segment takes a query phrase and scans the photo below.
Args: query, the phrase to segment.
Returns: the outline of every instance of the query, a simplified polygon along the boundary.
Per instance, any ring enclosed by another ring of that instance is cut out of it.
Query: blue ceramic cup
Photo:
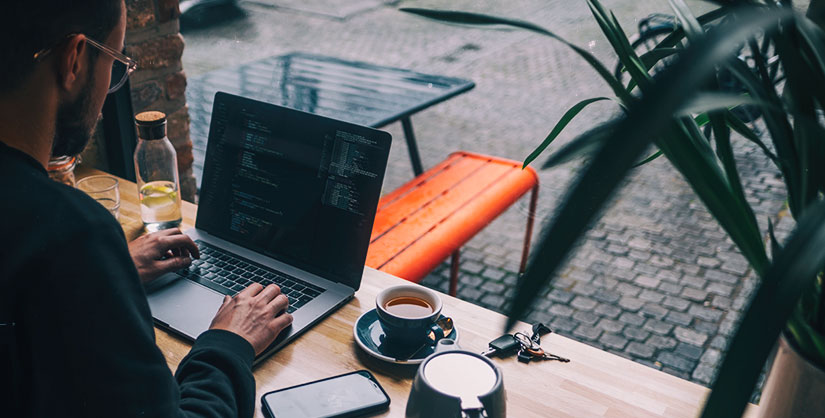
[[[443,336],[443,331],[435,324],[441,314],[442,302],[437,293],[422,286],[409,284],[391,287],[380,292],[376,299],[376,309],[381,326],[389,343],[401,345],[419,345],[426,342],[430,332],[434,332],[437,340]]]

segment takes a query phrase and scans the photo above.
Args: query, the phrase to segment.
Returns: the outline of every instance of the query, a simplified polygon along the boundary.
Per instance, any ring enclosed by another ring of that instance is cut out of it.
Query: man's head
[[[116,50],[122,49],[125,26],[125,10],[123,0],[25,0],[9,2],[0,18],[0,32],[7,41],[0,44],[0,96],[12,93],[42,91],[31,84],[44,83],[54,87],[54,94],[48,97],[57,99],[57,109],[53,155],[75,155],[85,147],[103,104],[109,84],[113,59],[88,43],[87,38],[96,40]],[[34,55],[40,51],[45,51],[36,60]],[[42,77],[34,78],[34,73],[39,73]]]

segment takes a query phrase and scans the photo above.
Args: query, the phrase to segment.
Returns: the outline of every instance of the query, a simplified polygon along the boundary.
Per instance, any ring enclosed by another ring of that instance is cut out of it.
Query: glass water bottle
[[[139,193],[141,217],[146,229],[151,232],[179,226],[181,222],[181,199],[179,191],[179,179],[176,152],[166,135],[166,116],[163,112],[150,111],[140,113],[135,116],[139,140],[134,155],[135,168]]]

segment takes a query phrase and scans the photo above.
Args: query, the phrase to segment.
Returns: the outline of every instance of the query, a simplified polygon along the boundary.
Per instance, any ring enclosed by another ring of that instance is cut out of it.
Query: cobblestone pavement
[[[245,14],[209,28],[185,31],[184,67],[190,77],[214,69],[293,51],[316,53],[474,80],[478,86],[472,91],[423,112],[413,118],[424,165],[431,166],[456,149],[480,152],[521,160],[532,151],[566,109],[583,98],[610,94],[609,89],[578,56],[555,40],[508,28],[475,29],[437,23],[400,13],[398,7],[430,7],[477,11],[528,20],[545,26],[578,45],[584,46],[610,66],[615,59],[584,2],[560,0],[479,1],[475,0],[360,1],[341,8],[342,2],[314,0],[304,7],[297,1],[255,0],[240,3]],[[661,159],[635,170],[598,223],[581,242],[563,272],[535,303],[527,319],[548,322],[559,333],[706,386],[711,380],[735,325],[754,288],[755,279],[746,262],[686,184],[667,161]],[[463,248],[458,297],[501,312],[514,292],[528,203],[525,197]],[[768,218],[777,216],[783,206],[783,187],[778,173],[758,150],[742,139],[735,141],[741,174],[764,231]],[[549,219],[581,163],[575,162],[540,173],[539,217]],[[400,124],[387,129],[396,138],[384,187],[388,192],[412,177]],[[616,14],[626,31],[635,30],[635,20],[657,10],[667,12],[667,1],[604,1]],[[611,105],[594,104],[569,126],[558,142],[562,143],[616,112]],[[445,263],[422,281],[428,286],[446,291],[450,267]],[[697,13],[705,3],[689,2]],[[790,227],[784,218],[779,227]]]

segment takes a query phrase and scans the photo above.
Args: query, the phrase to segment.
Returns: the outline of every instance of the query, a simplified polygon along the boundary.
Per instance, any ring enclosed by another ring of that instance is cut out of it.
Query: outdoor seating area
[[[1,49],[0,122],[0,182],[9,198],[0,203],[0,233],[16,240],[0,246],[0,376],[0,398],[13,416],[236,416],[262,418],[366,417],[443,418],[585,417],[825,418],[825,123],[825,0],[720,3],[697,0],[525,0],[511,3],[492,0],[82,0],[100,15],[91,20],[71,2],[33,0],[11,6],[7,27],[21,39]]]

